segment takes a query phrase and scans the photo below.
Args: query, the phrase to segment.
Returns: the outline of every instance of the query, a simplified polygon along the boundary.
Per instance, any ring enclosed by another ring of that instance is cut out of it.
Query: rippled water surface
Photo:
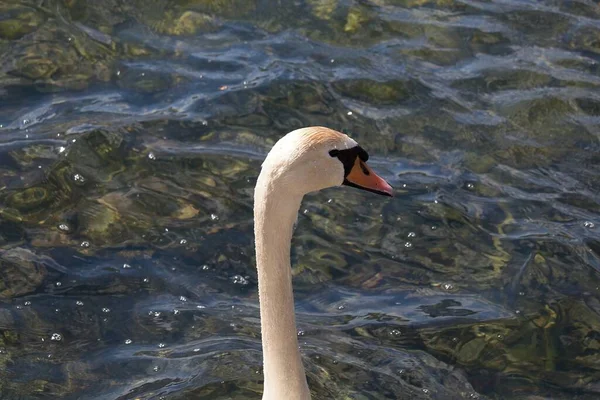
[[[304,198],[292,247],[294,283],[301,349],[314,399],[596,399],[600,397],[600,9],[594,1],[377,0],[269,1],[238,0],[34,0],[0,2],[0,398],[10,399],[259,399],[262,391],[261,349],[253,241],[252,192],[262,159],[279,136],[306,125],[325,125],[351,134],[371,155],[373,167],[397,189],[392,200],[347,188],[335,188]]]

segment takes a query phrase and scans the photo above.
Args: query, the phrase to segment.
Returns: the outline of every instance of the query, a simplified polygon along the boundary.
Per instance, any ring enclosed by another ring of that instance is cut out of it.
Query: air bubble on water
[[[442,288],[445,290],[449,291],[454,289],[454,288],[453,284],[449,283],[444,283],[446,284],[442,284]]]
[[[396,329],[392,329],[394,330],[391,330],[390,335],[392,336],[396,336],[396,337],[401,335],[401,331]]]
[[[203,305],[197,305],[196,308],[199,309],[204,309],[207,307]]]
[[[179,300],[182,302],[187,302],[187,298],[184,296],[180,296]]]
[[[339,364],[338,363],[338,361],[337,360],[333,360],[332,364],[333,363],[335,365]]]
[[[78,306],[83,306],[84,304],[82,301],[78,300],[76,302],[77,307]]]
[[[501,334],[497,334],[497,339],[502,341],[503,339],[504,341],[504,336]]]
[[[185,239],[181,239],[180,242],[181,245],[185,245],[187,242],[187,240]]]
[[[438,204],[438,200],[434,200],[434,204]]]
[[[467,189],[471,190],[474,189],[474,184],[472,183],[467,183],[466,185]]]
[[[434,225],[433,225],[429,228],[432,230],[436,230],[438,228]]]
[[[24,125],[24,126],[30,123],[30,120],[28,119],[23,119],[22,121],[22,125]]]
[[[159,371],[159,367],[158,366],[154,366],[153,369],[156,373],[157,372]]]
[[[89,241],[82,241],[80,245],[80,247],[85,248],[89,248],[90,246],[90,245]]]
[[[303,336],[305,335],[305,331],[301,330],[298,330],[297,335],[298,336]]]
[[[453,337],[452,340],[452,342],[456,343],[460,340],[456,337]]]
[[[397,371],[399,375],[401,375],[405,373],[405,370],[404,369],[400,369]]]
[[[595,227],[595,224],[593,222],[589,221],[585,221],[583,225],[586,228],[591,229]]]
[[[205,264],[202,266],[202,270],[207,271],[205,270],[209,270],[209,266]]]
[[[177,309],[174,309],[173,312],[174,315],[177,315],[181,312]]]
[[[58,225],[58,229],[65,232],[68,232],[70,229],[68,225],[64,223],[62,223]]]
[[[219,219],[219,218],[216,214],[212,214],[211,212],[210,216],[211,220],[216,221],[220,220]]]
[[[409,232],[407,236],[407,237],[412,238],[416,237],[416,233],[414,232]]]
[[[58,287],[59,287],[63,284],[61,282],[57,282],[54,284]]]
[[[344,310],[345,309],[345,305],[339,305],[338,308],[338,310]]]
[[[244,277],[240,275],[236,275],[232,277],[233,284],[246,285],[248,284],[248,280]]]
[[[335,59],[331,59],[330,62],[330,63],[334,63],[335,61]]]
[[[105,307],[103,309],[102,307],[102,312],[105,313],[109,313],[111,310],[109,308]]]
[[[131,267],[132,266],[126,263],[124,263],[122,268],[125,269],[130,269]]]
[[[428,394],[429,393],[429,389],[425,388],[423,388],[422,391],[423,393]]]
[[[469,393],[469,398],[472,399],[479,399],[479,395],[475,393],[471,393],[470,395]]]
[[[73,180],[79,183],[85,183],[86,179],[81,175],[77,173],[73,176]]]
[[[127,339],[123,342],[127,345],[128,345],[132,343],[132,340],[131,339]]]
[[[519,310],[515,310],[516,315],[517,314],[520,314],[522,312]]]
[[[327,203],[332,203],[333,201],[333,199],[329,199],[328,198]]]
[[[17,305],[16,308],[17,310],[21,310],[22,308],[22,306],[21,305]]]
[[[151,311],[151,314],[156,318],[160,317],[161,313],[160,311]]]
[[[199,352],[200,350],[200,348],[196,348],[192,350],[195,352]]]
[[[304,209],[303,211],[303,215],[304,213],[305,215],[309,213],[309,210],[308,209]]]
[[[143,281],[145,283],[149,283],[149,279],[148,278],[144,278]]]
[[[167,345],[163,343],[159,343],[158,346],[160,348],[165,348],[166,346]]]
[[[349,116],[350,116],[354,113],[352,111],[348,111],[347,114]]]
[[[61,334],[57,333],[53,333],[51,337],[51,340],[54,341],[61,341],[62,339],[62,338]]]
[[[402,187],[405,188],[407,187],[407,184],[403,184]]]
[[[59,309],[55,309],[56,314],[57,313],[61,311]]]
[[[412,243],[410,242],[405,242],[404,247],[409,248],[413,247],[412,246]]]
[[[151,152],[148,154],[148,158],[151,160],[155,160],[156,158],[155,154]]]
[[[66,148],[62,146],[61,145],[58,149],[59,154],[64,152],[66,149]]]
[[[30,306],[31,305],[31,301],[25,301],[24,304],[26,306]]]
[[[520,297],[521,296],[524,296],[525,294],[526,293],[522,291],[518,293]]]

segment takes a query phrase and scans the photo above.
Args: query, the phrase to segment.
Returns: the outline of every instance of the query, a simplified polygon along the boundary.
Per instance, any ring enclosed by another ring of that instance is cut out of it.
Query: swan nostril
[[[364,174],[368,176],[370,175],[370,171],[368,169],[364,164],[363,162],[359,162],[361,168]]]

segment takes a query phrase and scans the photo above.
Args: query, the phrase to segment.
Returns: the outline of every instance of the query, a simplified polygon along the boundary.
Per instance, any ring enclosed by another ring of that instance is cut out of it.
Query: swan
[[[325,127],[307,127],[289,132],[277,142],[265,158],[255,187],[254,202],[255,243],[263,357],[264,383],[263,400],[310,400],[310,393],[298,346],[294,307],[290,258],[290,250],[293,229],[303,196],[308,193],[335,186],[345,185],[369,191],[380,195],[393,196],[393,189],[388,183],[373,172],[367,165],[368,153],[347,135]]]

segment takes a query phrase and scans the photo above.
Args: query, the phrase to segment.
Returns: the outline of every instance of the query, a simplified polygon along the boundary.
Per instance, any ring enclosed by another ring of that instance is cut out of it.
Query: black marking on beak
[[[354,165],[357,157],[363,162],[367,161],[369,157],[368,153],[360,146],[356,146],[349,149],[342,150],[334,149],[329,152],[330,156],[338,158],[342,163],[344,167],[344,178],[348,176]],[[367,171],[361,162],[361,168],[366,175],[369,175],[368,169]]]

